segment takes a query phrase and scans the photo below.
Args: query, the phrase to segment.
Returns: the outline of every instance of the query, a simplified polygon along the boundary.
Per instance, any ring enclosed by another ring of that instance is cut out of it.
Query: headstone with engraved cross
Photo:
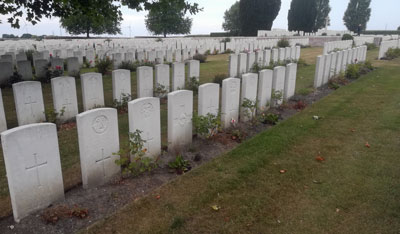
[[[218,115],[219,107],[219,91],[220,89],[219,84],[213,83],[207,83],[199,86],[198,108],[198,112],[199,116],[205,116],[209,113],[216,116]]]
[[[121,102],[124,97],[125,99],[129,101],[131,97],[131,74],[129,70],[121,69],[117,69],[119,70],[114,70],[112,73],[112,80],[113,98],[114,102],[116,100],[120,102]]]
[[[200,74],[200,64],[199,60],[190,60],[186,63],[188,63],[188,79],[195,78],[198,80],[199,80]]]
[[[98,107],[100,107],[104,106],[104,97],[103,84],[102,77],[101,73],[86,73],[81,75],[82,97],[83,107],[85,111],[88,110]]]
[[[45,208],[54,202],[64,199],[64,192],[58,141],[56,125],[51,123],[41,123],[39,124],[33,124],[17,127],[6,131],[1,134],[2,145],[6,169],[8,184],[13,212],[14,219],[17,223],[23,218],[27,216],[34,211]]]
[[[23,81],[25,82],[14,83],[12,87],[13,87],[13,91],[17,118],[19,126],[33,123],[37,123],[45,121],[44,106],[42,92],[41,83],[37,81]]]
[[[108,182],[120,174],[120,167],[115,162],[115,160],[119,159],[119,155],[112,155],[119,151],[119,142],[118,123],[117,110],[112,108],[99,108],[81,113],[76,116],[77,124],[79,147],[83,188],[90,188],[99,186]]]
[[[255,115],[255,105],[254,108],[253,108],[249,106],[243,107],[244,101],[248,101],[249,104],[256,105],[257,95],[258,74],[256,73],[247,73],[242,76],[241,97],[241,103],[240,120],[244,122],[251,120]]]
[[[137,94],[138,98],[145,97],[153,97],[153,68],[148,66],[137,67]]]
[[[171,152],[176,152],[181,150],[186,147],[192,143],[192,125],[193,103],[193,92],[186,90],[178,90],[180,91],[175,91],[168,94],[168,150]]]
[[[146,148],[145,155],[154,158],[160,156],[161,152],[161,138],[160,115],[160,102],[159,98],[151,97],[146,97],[144,98],[139,98],[132,101],[128,103],[129,121],[129,132],[133,133],[137,131],[137,130],[141,131],[141,135],[142,139],[146,141],[144,144],[144,148]]]
[[[76,90],[75,77],[58,77],[51,79],[52,94],[54,110],[59,114],[58,118],[63,122],[73,119],[78,113],[77,97]]]
[[[238,120],[239,112],[240,90],[240,79],[236,78],[228,78],[223,80],[222,86],[222,90],[221,113],[221,121],[223,128],[228,128],[231,126],[231,122],[237,122]]]
[[[176,62],[172,64],[172,90],[175,91],[181,89],[183,89],[185,86],[185,67],[184,63],[180,62]]]
[[[266,70],[261,70],[259,73],[258,85],[257,102],[257,107],[260,111],[264,111],[270,107],[272,87],[273,70],[264,69]]]
[[[159,92],[160,97],[162,97],[166,95],[170,90],[170,69],[169,65],[165,64],[159,64],[155,66],[155,81],[156,89],[159,89],[160,92],[162,88],[165,93],[161,93]]]

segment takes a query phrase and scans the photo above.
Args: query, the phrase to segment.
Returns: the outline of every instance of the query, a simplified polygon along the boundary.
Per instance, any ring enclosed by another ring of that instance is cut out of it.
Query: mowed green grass
[[[380,62],[380,68],[362,77],[350,85],[341,88],[289,119],[243,143],[235,149],[161,187],[148,196],[134,201],[112,216],[102,221],[81,233],[282,233],[400,233],[400,169],[399,145],[400,133],[400,59],[385,63]],[[323,157],[326,161],[320,162],[316,160],[317,155]],[[321,116],[320,120],[313,120],[314,115]],[[210,207],[215,205],[219,207],[218,212]],[[283,169],[287,173],[279,173]]]
[[[58,132],[61,160],[64,182],[64,187],[67,189],[73,187],[81,182],[81,177],[79,159],[79,151],[76,127],[70,130]],[[200,83],[212,82],[215,75],[228,73],[228,63],[229,57],[226,53],[222,55],[217,55],[209,56],[206,63],[201,64],[200,73]],[[315,63],[315,56],[323,50],[320,48],[308,48],[302,50],[302,56],[311,66],[299,67],[298,72],[297,91],[305,89],[307,92],[312,90],[313,80],[313,67],[312,63]],[[1,151],[0,162],[0,217],[11,214],[11,207],[3,158]],[[2,89],[3,101],[7,120],[8,128],[12,128],[17,126],[17,121],[12,90],[11,88]],[[122,147],[126,147],[128,143],[128,131],[129,127],[127,114],[118,114],[119,123],[120,143]],[[112,80],[110,74],[103,76],[103,84],[106,106],[112,107]],[[167,144],[167,105],[162,103],[161,110],[162,142],[164,146]],[[51,88],[51,84],[42,84],[45,109],[52,109],[53,107]],[[79,112],[83,111],[80,80],[76,80],[76,84],[79,107]],[[136,98],[136,73],[132,71],[131,76],[132,80],[131,85],[133,97]],[[81,73],[93,72],[96,69],[82,69]],[[197,110],[197,98],[195,95],[194,100],[194,109]]]

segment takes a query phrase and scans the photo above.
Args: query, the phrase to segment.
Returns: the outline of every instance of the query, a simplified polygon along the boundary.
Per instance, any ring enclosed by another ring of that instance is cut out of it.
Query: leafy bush
[[[145,172],[149,172],[153,170],[158,167],[157,161],[158,159],[154,159],[151,157],[146,157],[144,153],[148,150],[143,146],[146,141],[141,138],[141,131],[137,129],[134,133],[129,132],[129,149],[127,150],[122,149],[118,152],[113,155],[120,155],[120,159],[115,161],[116,164],[121,166],[123,174],[137,176]]]
[[[320,35],[324,36],[327,36],[327,33],[323,33]]]
[[[201,63],[205,63],[207,59],[207,54],[198,54],[198,53],[194,55],[193,58],[195,60],[197,60]]]
[[[365,61],[364,63],[360,64],[359,65],[359,70],[361,75],[367,74],[368,73],[375,69],[370,61]]]
[[[219,129],[221,125],[220,116],[209,113],[205,116],[194,115],[192,121],[193,121],[193,125],[195,129],[195,132],[201,137],[208,139],[217,134]]]
[[[282,48],[289,47],[290,45],[289,41],[287,39],[283,38],[279,40],[277,44],[278,47]]]
[[[166,95],[168,92],[167,88],[165,87],[167,86],[162,85],[157,83],[154,90],[154,96],[162,98],[167,96]]]
[[[185,85],[187,90],[192,90],[194,94],[197,94],[198,92],[199,82],[197,78],[195,77],[191,77],[190,79],[189,77],[188,83],[187,81]]]
[[[182,155],[177,155],[174,161],[169,162],[168,164],[169,168],[175,170],[177,174],[182,174],[190,170],[191,169],[190,164],[189,162],[182,157]]]
[[[60,110],[62,111],[58,112],[54,109],[53,108],[49,109],[46,109],[44,112],[47,123],[48,122],[56,124],[57,127],[59,127],[61,123],[59,120],[59,117],[62,117],[64,115],[65,111],[65,106]]]
[[[280,116],[272,113],[268,113],[268,114],[263,113],[263,114],[259,116],[259,119],[261,123],[266,124],[276,125],[278,122],[280,117],[278,117]]]
[[[136,70],[136,68],[133,62],[131,61],[122,61],[118,68],[118,69],[122,69],[129,70],[132,72]]]
[[[33,55],[35,52],[35,50],[27,50],[25,53],[27,57],[27,60],[30,61],[32,66],[33,66]]]
[[[113,102],[114,107],[116,108],[118,112],[122,114],[123,113],[127,113],[128,111],[128,102],[132,100],[132,98],[130,94],[123,93],[121,94],[121,98],[120,100],[114,99]]]
[[[113,67],[113,61],[108,57],[106,57],[102,59],[96,61],[96,65],[97,71],[103,75],[104,75],[112,71]]]
[[[46,67],[46,73],[44,77],[37,77],[37,80],[41,82],[42,83],[50,83],[51,79],[57,77],[63,76],[63,71],[61,67],[57,65],[55,69],[53,69],[49,66],[50,67]]]
[[[230,42],[231,42],[231,38],[227,37],[223,39],[222,38],[221,43]]]
[[[226,74],[217,74],[213,79],[213,83],[216,83],[220,85],[221,87],[222,85],[223,80],[227,78],[229,76]]]
[[[342,36],[342,40],[352,40],[355,38],[351,35],[349,34],[345,34]]]
[[[386,52],[385,57],[385,59],[390,60],[400,57],[400,48],[391,48]]]
[[[367,46],[367,50],[372,50],[377,48],[377,46],[373,43],[366,43],[365,45]]]
[[[18,72],[14,72],[12,76],[10,78],[0,85],[1,88],[9,87],[10,89],[12,86],[12,84],[17,83],[23,81],[22,78],[22,77]]]
[[[244,99],[241,106],[243,108],[244,114],[244,115],[247,119],[252,121],[252,123],[255,123],[255,119],[257,106],[257,101],[254,101],[247,98],[244,98]]]
[[[359,65],[357,64],[349,64],[347,67],[345,74],[345,77],[348,79],[357,79],[359,78],[361,74],[360,73]]]

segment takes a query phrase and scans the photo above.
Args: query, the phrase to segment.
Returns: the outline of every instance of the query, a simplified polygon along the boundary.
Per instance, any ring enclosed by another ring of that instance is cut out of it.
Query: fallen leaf
[[[158,195],[154,198],[159,199],[160,199],[160,195]]]
[[[285,169],[281,170],[280,171],[281,175],[282,174],[286,173],[287,170],[283,170]]]
[[[367,148],[370,148],[370,145],[367,141],[365,145]]]
[[[214,205],[210,207],[215,211],[217,211],[221,208],[217,205]]]
[[[319,156],[318,155],[315,159],[316,161],[321,162],[325,161],[325,159],[323,157]]]

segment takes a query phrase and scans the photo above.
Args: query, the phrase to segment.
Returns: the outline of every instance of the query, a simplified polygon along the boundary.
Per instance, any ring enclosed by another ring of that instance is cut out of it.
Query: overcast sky
[[[204,10],[193,17],[193,21],[192,34],[208,34],[211,32],[221,32],[224,12],[237,0],[188,0],[199,3]],[[384,29],[393,30],[400,26],[400,0],[372,0],[371,6],[372,12],[370,20],[367,27],[371,30],[376,29]],[[1,16],[0,18],[3,23],[0,26],[0,34],[11,34],[20,35],[24,33],[29,33],[37,35],[61,35],[67,35],[64,29],[60,29],[58,18],[46,19],[34,26],[29,23],[21,22],[21,29],[12,29],[8,23],[5,16]],[[121,24],[122,36],[137,36],[150,35],[145,28],[144,19],[147,12],[138,12],[122,7],[124,21]],[[342,19],[349,0],[329,0],[332,10],[330,14],[331,24],[328,29],[337,30],[345,30]],[[291,0],[282,0],[282,6],[278,16],[274,22],[273,28],[287,29],[287,15]]]

